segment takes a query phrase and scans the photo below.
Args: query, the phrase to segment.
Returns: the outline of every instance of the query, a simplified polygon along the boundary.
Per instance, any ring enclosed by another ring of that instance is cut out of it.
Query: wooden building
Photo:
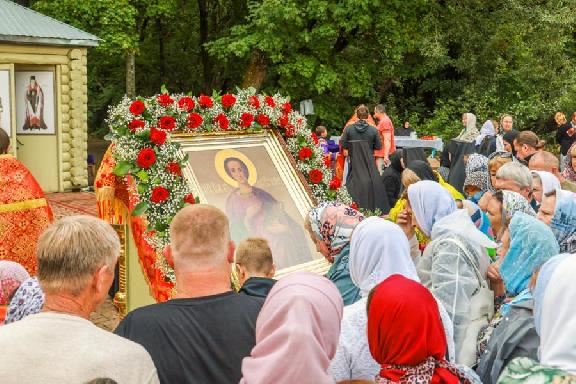
[[[11,137],[13,154],[28,167],[46,192],[64,191],[87,186],[87,49],[99,44],[99,39],[95,36],[7,0],[0,0],[0,129],[6,130]]]

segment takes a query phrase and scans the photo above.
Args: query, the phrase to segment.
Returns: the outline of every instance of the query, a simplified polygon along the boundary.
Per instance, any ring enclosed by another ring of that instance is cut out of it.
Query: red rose
[[[175,162],[169,162],[166,167],[166,171],[169,173],[179,176],[182,176],[182,172],[181,168],[179,164]]]
[[[270,107],[274,108],[276,104],[273,97],[271,96],[266,96],[265,99],[265,103]]]
[[[144,128],[145,124],[145,122],[141,120],[137,119],[135,119],[128,123],[128,127],[132,132],[136,132],[136,130],[140,128]]]
[[[221,130],[227,130],[229,126],[229,121],[225,114],[221,113],[220,114],[216,116],[215,120],[218,124]]]
[[[158,124],[159,128],[170,131],[174,129],[175,127],[175,118],[169,115],[167,115],[161,117]]]
[[[240,121],[240,126],[244,128],[247,128],[251,126],[254,119],[254,116],[251,114],[247,112],[244,112],[240,117],[241,123]]]
[[[195,204],[196,202],[195,198],[192,193],[188,194],[187,194],[184,199],[184,202],[188,204]]]
[[[287,128],[286,126],[285,135],[288,137],[294,137],[295,135],[295,129],[294,125],[290,124]]]
[[[195,103],[193,99],[191,97],[187,97],[187,96],[180,99],[179,98],[178,104],[179,108],[187,112],[188,112],[194,108],[195,107]]]
[[[288,119],[288,115],[284,114],[278,119],[278,123],[281,127],[285,127],[287,126],[289,121]]]
[[[233,106],[236,102],[236,97],[231,94],[226,94],[224,95],[223,95],[221,100],[223,108],[227,109]]]
[[[314,132],[313,134],[312,132],[311,137],[315,145],[318,145],[319,141],[319,140],[316,134]]]
[[[319,184],[323,179],[323,174],[320,170],[316,169],[312,169],[309,173],[309,177],[311,182],[315,184]]]
[[[203,123],[203,119],[201,115],[197,113],[193,112],[195,113],[190,113],[188,116],[188,122],[187,127],[192,129],[196,129],[197,128]]]
[[[256,118],[257,123],[264,127],[268,126],[270,123],[270,119],[267,115],[263,114],[258,114]]]
[[[152,192],[150,200],[154,203],[161,203],[165,201],[169,198],[170,193],[167,189],[161,186],[157,186],[152,189]]]
[[[303,161],[311,157],[313,153],[311,149],[308,147],[304,147],[299,151],[298,156],[301,161]]]
[[[260,106],[260,102],[258,97],[254,95],[255,96],[251,96],[248,98],[248,102],[251,106],[255,108],[259,108]]]
[[[137,101],[132,102],[129,108],[129,111],[134,115],[139,115],[143,113],[145,109],[145,106],[143,102],[139,100],[135,100]]]
[[[358,208],[359,208],[357,203],[355,202],[354,202],[349,206],[353,209],[358,210]]]
[[[335,177],[330,181],[329,188],[332,190],[338,190],[341,186],[341,181],[339,178]]]
[[[285,115],[292,111],[292,107],[290,103],[284,103],[281,108]]]
[[[160,105],[164,107],[166,107],[172,104],[173,104],[174,100],[167,94],[162,94],[157,96],[157,100]]]
[[[201,95],[198,99],[201,108],[211,108],[213,105],[213,101],[210,97],[205,95]]]
[[[167,136],[166,132],[155,128],[156,127],[152,127],[150,131],[150,141],[157,145],[162,145],[165,143]]]
[[[156,159],[156,155],[153,149],[149,148],[144,148],[138,153],[136,164],[141,168],[147,169],[149,168],[155,163]]]

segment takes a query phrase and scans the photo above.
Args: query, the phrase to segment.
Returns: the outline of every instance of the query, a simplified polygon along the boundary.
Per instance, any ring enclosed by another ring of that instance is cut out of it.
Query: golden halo
[[[232,157],[241,160],[245,164],[248,169],[249,176],[248,177],[248,182],[251,186],[255,184],[257,180],[257,171],[253,163],[247,156],[240,152],[232,149],[225,149],[216,153],[214,162],[215,168],[220,178],[228,184],[235,188],[239,187],[238,186],[238,182],[231,178],[226,171],[224,166],[225,160]]]

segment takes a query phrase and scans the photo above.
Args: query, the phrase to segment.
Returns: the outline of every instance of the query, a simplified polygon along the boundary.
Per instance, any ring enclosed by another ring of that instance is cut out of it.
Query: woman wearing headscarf
[[[513,359],[520,356],[536,358],[539,343],[539,339],[535,331],[533,314],[533,299],[529,286],[530,279],[535,271],[549,259],[558,254],[559,248],[553,233],[546,225],[532,216],[521,212],[514,215],[510,224],[510,244],[509,249],[500,267],[500,272],[503,279],[507,294],[512,299],[502,306],[480,339],[479,346],[479,355],[480,359],[477,371],[484,384],[496,383],[499,376],[506,365]]]
[[[576,143],[574,143],[568,150],[564,160],[562,175],[564,178],[571,182],[576,182]]]
[[[432,240],[427,246],[418,264],[418,273],[422,282],[444,306],[454,323],[456,352],[456,362],[471,366],[475,361],[475,344],[479,330],[493,314],[493,296],[486,281],[486,271],[490,261],[486,248],[496,248],[496,244],[476,228],[466,210],[457,210],[454,201],[448,192],[436,183],[429,181],[422,181],[408,187],[409,206],[407,210],[413,224]],[[404,229],[408,236],[414,236],[406,225]]]
[[[478,137],[480,133],[476,126],[476,120],[477,120],[475,115],[471,113],[464,113],[462,116],[462,124],[464,125],[464,129],[461,132],[456,139],[462,141],[469,142],[473,142]]]
[[[533,178],[533,197],[537,204],[538,209],[541,204],[543,197],[547,194],[557,189],[560,189],[561,187],[559,180],[552,173],[544,171],[531,171]]]
[[[14,294],[23,282],[30,277],[28,273],[24,267],[18,263],[6,260],[0,260],[0,325],[4,322],[6,316],[7,308]]]
[[[9,305],[6,316],[5,323],[6,324],[21,320],[29,315],[35,314],[40,312],[44,304],[45,296],[36,277],[32,277],[25,280],[16,291]]]
[[[464,183],[464,191],[470,201],[477,203],[488,188],[488,158],[480,154],[472,154],[467,157],[465,169],[466,177]]]
[[[391,275],[396,274],[402,275],[415,281],[419,281],[415,266],[410,257],[410,251],[408,242],[401,228],[395,224],[377,217],[369,217],[357,226],[351,243],[350,262],[350,270],[353,281],[360,289],[362,299],[356,303],[345,308],[338,348],[329,370],[336,382],[352,380],[372,380],[378,374],[379,366],[371,356],[366,335],[366,327],[367,321],[366,304],[369,293],[376,285]],[[445,328],[449,358],[454,360],[453,326],[445,309],[440,305],[440,315]]]
[[[394,206],[399,199],[402,187],[401,180],[402,172],[404,168],[402,161],[403,155],[403,149],[397,149],[390,157],[390,166],[385,169],[381,177],[381,179],[384,185],[390,206]]]
[[[536,331],[540,337],[539,356],[539,363],[528,358],[518,358],[512,361],[506,368],[499,379],[498,383],[511,384],[529,383],[534,384],[561,383],[576,383],[576,350],[574,342],[576,338],[576,329],[573,325],[576,318],[576,308],[573,301],[576,296],[576,285],[573,278],[576,274],[576,258],[570,254],[562,254],[552,258],[543,265],[539,273],[533,294],[534,298],[534,321]]]
[[[350,207],[339,203],[331,202],[325,202],[310,211],[305,224],[312,239],[315,243],[318,251],[322,254],[331,265],[326,277],[334,283],[340,292],[345,305],[349,305],[357,301],[360,297],[359,289],[354,284],[350,278],[349,265],[350,240],[353,230],[364,218],[361,213]]]
[[[343,308],[343,303],[338,290],[332,282],[316,274],[305,272],[296,272],[279,280],[271,290],[261,310],[256,323],[256,344],[252,350],[250,356],[243,359],[241,384],[296,383],[333,383],[333,378],[326,372],[337,347]]]
[[[545,196],[538,212],[538,218],[549,225],[559,244],[561,253],[576,253],[576,194],[565,190],[557,189]]]
[[[429,291],[419,283],[400,275],[393,275],[378,285],[371,294],[368,305],[368,335],[370,351],[380,367],[375,383],[466,383],[479,382],[476,377],[469,375],[445,359],[446,349],[446,339],[439,315],[438,304]]]
[[[496,130],[494,124],[490,119],[484,122],[481,128],[480,133],[476,138],[475,141],[476,148],[478,153],[487,156],[496,151]]]

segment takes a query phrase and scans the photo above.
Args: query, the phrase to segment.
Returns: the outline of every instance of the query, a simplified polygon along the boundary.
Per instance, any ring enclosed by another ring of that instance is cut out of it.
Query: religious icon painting
[[[10,70],[0,70],[0,129],[3,129],[11,137],[11,111],[10,88]]]
[[[16,99],[16,114],[17,134],[55,134],[55,106],[54,71],[17,71],[15,77]]]
[[[313,204],[313,199],[307,186],[295,169],[282,145],[281,139],[271,131],[267,130],[259,133],[243,134],[176,136],[189,159],[185,174],[196,196],[202,201],[215,206],[225,212],[229,219],[231,236],[236,245],[248,237],[259,237],[267,239],[271,248],[274,260],[280,275],[295,270],[319,270],[325,267],[322,256],[316,252],[315,247],[304,227],[304,219]]]

